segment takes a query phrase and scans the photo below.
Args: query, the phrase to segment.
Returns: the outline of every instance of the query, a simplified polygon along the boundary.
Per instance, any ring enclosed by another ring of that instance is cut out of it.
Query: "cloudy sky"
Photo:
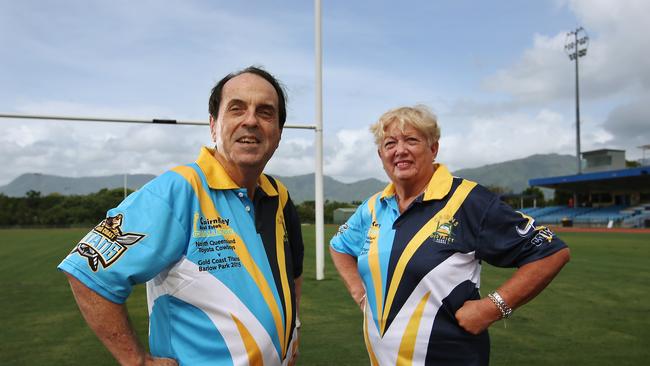
[[[438,159],[454,170],[521,158],[534,154],[557,153],[575,155],[575,67],[564,51],[567,32],[583,25],[590,38],[588,54],[580,60],[582,151],[604,148],[626,149],[628,161],[642,157],[638,146],[650,143],[650,66],[649,36],[650,2],[645,0],[427,1],[325,0],[322,7],[323,47],[325,173],[346,182],[371,177],[384,178],[368,128],[385,110],[402,105],[426,104],[438,115],[443,131]],[[121,1],[72,1],[0,0],[0,113],[83,116],[115,118],[167,118],[208,122],[207,101],[211,87],[224,75],[252,64],[263,66],[284,82],[289,96],[288,124],[313,124],[315,119],[314,52],[314,4],[308,0],[274,1]],[[210,143],[208,127],[23,120],[0,118],[0,186],[23,173],[35,172],[68,176],[91,176],[128,173],[160,173],[173,166],[193,161],[201,145]],[[286,130],[278,151],[266,170],[281,176],[314,172],[314,133],[310,130]]]

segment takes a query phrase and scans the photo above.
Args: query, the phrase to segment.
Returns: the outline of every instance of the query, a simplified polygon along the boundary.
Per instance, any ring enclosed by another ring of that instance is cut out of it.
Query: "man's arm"
[[[497,290],[499,294],[510,308],[515,309],[531,300],[541,292],[552,280],[562,268],[570,259],[569,248],[564,248],[549,256],[522,266]],[[501,313],[495,304],[487,296],[479,300],[466,301],[462,307],[455,314],[460,326],[472,334],[478,334],[485,330],[494,322],[501,319]]]
[[[93,291],[74,277],[66,273],[76,301],[83,316],[89,326],[104,345],[121,365],[177,365],[176,361],[166,358],[155,358],[145,351],[138,339],[128,318],[128,313],[125,305],[111,302]]]
[[[357,262],[356,258],[348,254],[340,253],[334,250],[330,246],[330,253],[334,264],[351,296],[362,310],[365,305],[365,298],[366,292],[361,278],[358,272]]]

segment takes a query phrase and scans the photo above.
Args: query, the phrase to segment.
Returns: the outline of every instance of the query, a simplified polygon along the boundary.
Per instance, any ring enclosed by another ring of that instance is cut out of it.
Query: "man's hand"
[[[289,362],[288,361],[288,366],[294,366],[296,365],[299,354],[298,350],[296,349],[295,353],[293,353]]]
[[[472,300],[466,301],[463,305],[455,314],[459,326],[468,332],[475,335],[479,334],[485,330],[494,322],[501,318],[501,314],[495,304],[488,298],[484,298],[479,300]]]
[[[293,348],[289,351],[292,352],[291,357],[288,363],[288,366],[295,366],[297,362],[297,360],[300,354],[299,352],[300,332],[300,327],[296,327],[296,331],[295,334],[297,338],[296,338],[295,342],[297,342],[290,348]]]
[[[366,303],[367,301],[367,297],[365,293],[364,293],[362,297],[358,300],[358,304],[362,312],[366,311],[365,310]]]

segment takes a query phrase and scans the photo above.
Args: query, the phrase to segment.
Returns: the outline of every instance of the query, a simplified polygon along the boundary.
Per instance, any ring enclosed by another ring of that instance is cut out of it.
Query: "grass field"
[[[512,319],[492,325],[492,365],[646,365],[650,356],[650,234],[581,233],[562,233],[562,237],[572,249],[572,260],[550,287],[531,303],[516,311]],[[0,305],[2,309],[0,316],[0,365],[112,365],[116,364],[84,323],[72,298],[64,276],[54,268],[86,231],[74,229],[38,230],[0,230]],[[301,365],[368,365],[361,330],[361,315],[341,284],[328,257],[326,264],[326,280],[315,281],[314,238],[313,226],[305,226],[304,231],[306,250],[302,306]],[[143,286],[139,286],[128,302],[134,325],[146,344],[147,323],[146,304]],[[482,280],[483,293],[492,290],[512,272],[484,265]],[[335,227],[327,227],[326,239],[333,234]]]

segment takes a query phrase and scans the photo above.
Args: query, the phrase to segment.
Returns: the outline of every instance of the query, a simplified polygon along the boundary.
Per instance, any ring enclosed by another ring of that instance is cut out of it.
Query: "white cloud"
[[[285,130],[279,147],[272,158],[267,165],[266,171],[273,175],[284,176],[293,176],[314,173],[315,160],[314,145],[313,139],[301,137],[287,137],[287,130]]]
[[[372,135],[367,129],[356,130],[350,129],[344,129],[336,132],[336,139],[330,144],[326,150],[325,167],[324,169],[327,174],[337,178],[342,181],[347,182],[373,177],[384,180],[386,180]]]
[[[55,120],[31,120],[3,119],[0,137],[0,153],[5,161],[2,166],[0,184],[4,184],[23,173],[34,172],[66,176],[92,176],[125,173],[149,173],[158,174],[176,165],[183,164],[193,161],[198,153],[199,145],[209,142],[208,126],[178,126],[84,122],[74,122]],[[44,101],[42,102],[25,102],[16,107],[19,112],[36,114],[46,112],[50,115],[65,116],[143,118],[151,115],[151,107],[144,106],[133,110],[128,110],[58,101]]]
[[[644,31],[650,9],[650,2],[641,0],[605,1],[572,0],[564,3],[574,11],[589,35],[590,39],[587,56],[580,58],[580,94],[583,123],[589,119],[590,129],[582,128],[582,151],[586,151],[588,146],[599,148],[627,148],[628,158],[638,157],[636,146],[650,142],[650,133],[646,127],[650,118],[646,107],[650,97],[650,50],[647,46],[648,38]],[[554,106],[561,110],[572,111],[575,103],[575,69],[563,50],[567,32],[560,32],[552,36],[535,34],[531,47],[523,52],[520,58],[510,66],[484,79],[483,85],[490,91],[503,93],[509,97],[509,101],[498,103],[477,103],[469,105],[478,113],[484,112],[509,113],[521,109],[532,111]],[[575,119],[569,112],[565,118],[567,124],[555,126],[565,131]],[[549,149],[535,150],[531,145],[528,151],[544,152]],[[456,109],[464,107],[457,104]],[[563,151],[559,147],[556,152]]]
[[[549,110],[542,110],[532,115],[521,113],[504,114],[487,118],[477,117],[470,120],[464,131],[448,134],[444,134],[444,124],[442,125],[443,131],[440,144],[440,150],[437,160],[447,164],[452,171],[463,168],[476,167],[492,163],[522,158],[535,154],[542,154],[555,153],[575,155],[575,130],[570,128],[571,124],[559,113]],[[582,134],[584,140],[601,140],[603,132],[598,128],[591,128]],[[589,149],[590,145],[583,147]]]
[[[376,148],[370,132],[366,129],[344,129],[338,131],[333,137],[329,136],[324,142],[324,161],[323,166],[324,174],[344,182],[353,182],[371,177],[386,180],[381,164],[376,152]],[[315,173],[315,159],[314,140],[309,138],[293,138],[289,139],[283,138],[277,151],[267,166],[267,172],[282,176],[288,176]]]
[[[289,123],[312,124],[314,110],[312,8],[297,2],[289,6],[256,4],[258,12],[245,11],[239,4],[173,1],[159,7],[154,1],[52,5],[26,1],[2,4],[0,15],[0,45],[14,51],[0,62],[0,110],[6,112],[114,117],[206,119],[208,91],[221,75],[249,64],[262,64],[284,81],[289,91]],[[429,45],[413,41],[403,18],[394,20],[394,28],[384,29],[388,19],[369,15],[368,22],[340,7],[324,30],[324,114],[325,173],[347,182],[374,176],[386,180],[367,127],[389,108],[420,103],[430,105],[441,118],[443,133],[439,158],[454,170],[543,153],[575,154],[574,70],[563,49],[567,29],[549,33],[530,33],[530,45],[507,64],[490,64],[486,69],[499,69],[490,76],[480,75],[469,85],[474,71],[454,68],[448,57],[448,43],[432,34]],[[605,1],[558,1],[560,11],[571,10],[591,36],[588,55],[581,59],[582,149],[609,147],[628,148],[649,143],[647,106],[650,101],[650,53],[645,32],[650,3],[643,0]],[[0,120],[0,153],[3,158],[0,185],[27,171],[74,176],[116,174],[126,171],[157,174],[173,166],[195,160],[199,145],[210,143],[207,128],[11,120]],[[267,170],[281,176],[314,172],[313,131],[286,133]],[[347,50],[345,45],[357,45],[359,49]],[[472,38],[482,43],[481,34]]]
[[[635,147],[650,144],[650,110],[648,107],[650,104],[650,94],[646,94],[626,104],[621,105],[611,111],[604,124],[605,130],[613,135],[611,143],[619,147]]]
[[[644,30],[650,10],[650,2],[642,0],[604,1],[593,1],[577,0],[568,2],[569,6],[583,22],[582,26],[587,30],[590,39],[587,56],[580,58],[580,79],[582,91],[582,99],[612,97],[618,93],[650,89],[650,50],[647,46],[648,40]],[[552,36],[536,34],[531,45],[513,65],[498,72],[485,80],[485,86],[490,90],[505,92],[511,95],[513,99],[521,102],[541,104],[560,99],[569,99],[574,93],[574,68],[563,49],[566,38],[566,32],[573,29],[567,29]]]
[[[552,37],[536,34],[533,40],[533,47],[524,51],[520,59],[510,68],[500,70],[496,74],[485,79],[484,86],[489,90],[509,93],[515,101],[522,103],[541,103],[563,96],[567,96],[573,84],[567,82],[571,74],[571,69],[567,57],[562,51],[565,39],[565,34],[558,34]]]

